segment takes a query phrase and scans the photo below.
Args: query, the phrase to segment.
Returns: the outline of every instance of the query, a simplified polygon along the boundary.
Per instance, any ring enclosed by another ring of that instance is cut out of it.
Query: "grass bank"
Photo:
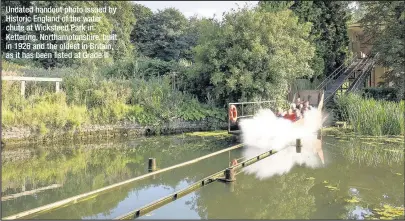
[[[355,94],[350,94],[348,95],[339,97],[337,103],[339,111],[343,120],[347,122],[355,133],[359,135],[381,136],[390,135],[404,135],[404,123],[405,101],[396,102],[376,100],[371,98],[367,99]]]
[[[151,77],[147,79],[136,77],[122,79],[109,77],[102,72],[101,68],[88,69],[84,67],[73,69],[55,69],[47,72],[52,72],[51,76],[63,78],[61,93],[54,93],[54,83],[42,82],[27,82],[25,98],[20,95],[20,82],[2,81],[2,127],[6,129],[13,127],[28,127],[32,130],[44,135],[56,130],[71,131],[89,125],[99,125],[129,123],[142,126],[159,125],[175,120],[194,121],[210,118],[225,122],[226,116],[226,111],[207,104],[201,103],[194,97],[189,94],[180,91],[173,87],[169,76]],[[8,64],[7,75],[24,75],[18,66]]]

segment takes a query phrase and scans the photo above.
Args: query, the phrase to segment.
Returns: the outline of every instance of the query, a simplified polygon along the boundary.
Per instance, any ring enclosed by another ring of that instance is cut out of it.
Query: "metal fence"
[[[233,105],[236,107],[238,115],[237,119],[250,118],[254,116],[260,109],[270,109],[273,111],[275,111],[277,105],[276,101],[272,100],[273,101],[265,101],[249,102],[245,102],[229,103],[228,105],[228,109],[229,111],[231,105]],[[230,119],[228,116],[228,132],[234,131],[236,130],[231,130],[231,126],[232,124]]]

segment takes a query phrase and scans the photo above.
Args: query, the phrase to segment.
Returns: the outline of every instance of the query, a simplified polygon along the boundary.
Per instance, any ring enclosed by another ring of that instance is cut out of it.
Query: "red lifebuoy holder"
[[[231,105],[229,111],[229,117],[231,121],[231,122],[235,123],[237,120],[237,109],[235,105]]]

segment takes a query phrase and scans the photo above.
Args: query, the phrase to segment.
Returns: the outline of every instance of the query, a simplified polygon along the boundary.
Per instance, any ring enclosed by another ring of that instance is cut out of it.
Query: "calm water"
[[[373,213],[377,217],[384,216],[390,218],[391,210],[385,209],[385,215],[378,215],[373,209],[382,209],[391,207],[404,207],[404,161],[402,149],[385,145],[365,144],[350,141],[346,142],[331,138],[324,138],[323,142],[326,164],[323,168],[313,169],[296,166],[287,174],[262,180],[257,179],[252,175],[238,174],[236,183],[230,184],[215,182],[146,215],[141,219],[158,219],[162,218],[177,219],[295,219],[329,219],[348,218],[363,219],[365,215]],[[232,139],[221,137],[179,136],[145,138],[122,142],[87,145],[71,145],[48,148],[33,147],[22,154],[21,150],[9,149],[3,150],[2,187],[3,196],[39,188],[59,183],[61,187],[1,202],[3,217],[37,207],[96,189],[146,173],[147,161],[149,157],[157,158],[158,167],[162,168],[183,162],[221,149],[235,144]],[[37,219],[107,219],[114,218],[183,188],[200,179],[227,167],[229,159],[241,157],[241,150],[233,150],[182,168],[177,169],[143,180],[126,185],[88,200],[33,217]],[[13,155],[19,155],[19,159],[11,160]]]

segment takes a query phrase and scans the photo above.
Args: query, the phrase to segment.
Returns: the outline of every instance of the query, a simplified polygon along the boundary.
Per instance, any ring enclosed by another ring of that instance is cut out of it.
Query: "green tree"
[[[313,72],[309,67],[309,63],[314,53],[314,48],[307,40],[310,29],[310,24],[300,24],[291,11],[287,10],[273,13],[249,9],[245,7],[225,14],[221,23],[217,22],[209,23],[201,33],[199,45],[195,48],[196,56],[196,66],[194,70],[194,74],[189,76],[195,84],[189,86],[193,88],[195,94],[199,95],[201,100],[211,96],[215,99],[217,105],[221,106],[231,101],[239,101],[267,99],[284,99],[288,92],[288,85],[290,81],[298,77],[307,76],[312,76]]]
[[[104,14],[100,14],[101,20],[100,22],[94,24],[94,29],[90,31],[43,31],[34,29],[31,31],[20,32],[14,31],[10,31],[4,34],[28,34],[37,36],[37,39],[40,39],[40,34],[48,35],[55,34],[74,34],[78,35],[83,34],[97,34],[101,36],[101,34],[110,34],[112,27],[110,22]],[[22,1],[12,4],[15,6],[25,6],[27,7],[32,6],[48,8],[51,7],[60,7],[64,8],[69,7],[94,7],[98,6],[94,2],[74,1]],[[50,58],[32,58],[31,61],[43,67],[48,68],[64,66],[71,66],[75,64],[79,64],[89,62],[89,59],[58,59],[53,56]],[[47,43],[59,44],[68,43],[82,43],[82,41],[70,41],[48,40],[40,40],[36,41],[21,41],[19,42],[30,43],[32,48],[23,49],[19,50],[15,49],[8,50],[8,52],[33,52],[33,44],[42,43],[46,44]],[[59,47],[56,49],[48,49],[48,48],[36,50],[37,52],[44,53],[51,53],[63,51],[67,53],[72,52],[90,52],[95,50],[71,49],[66,50]],[[68,25],[73,24],[72,22],[60,23],[62,22],[47,22],[47,25]],[[33,13],[25,14],[18,14],[10,13],[13,15],[25,16],[32,17],[38,15],[35,11]],[[108,41],[98,40],[88,41],[85,43],[105,43]],[[21,23],[25,26],[39,24],[38,22],[34,23],[33,21],[29,23]],[[39,16],[55,16],[57,15],[49,13],[44,13]],[[85,14],[74,14],[77,16],[89,16],[90,14],[83,13]],[[84,22],[75,22],[76,25],[84,24]],[[7,43],[18,43],[18,41],[11,41]],[[6,12],[4,6],[2,8],[2,12]],[[2,41],[3,45],[8,41]],[[9,25],[5,23],[1,25]],[[17,59],[9,59],[14,61]]]
[[[193,52],[192,49],[196,46],[201,33],[200,28],[201,30],[201,26],[205,24],[205,18],[199,18],[195,16],[194,16],[190,18],[187,26],[182,37],[182,41],[184,41],[186,45],[185,44],[186,47],[181,52],[181,57],[188,60],[194,60]]]
[[[147,32],[148,30],[146,29],[148,21],[148,18],[153,15],[153,12],[148,8],[140,4],[134,3],[132,8],[134,16],[135,17],[137,21],[134,25],[131,35],[131,41],[134,45],[136,50],[139,51],[139,47],[138,43],[142,42],[143,40],[143,36],[148,36]]]
[[[262,9],[269,12],[275,12],[285,10],[290,8],[294,3],[293,1],[259,1],[258,6]]]
[[[26,0],[21,0],[19,1],[3,1],[1,4],[1,49],[3,53],[8,52],[13,53],[22,50],[11,49],[7,49],[6,46],[7,41],[6,40],[6,36],[13,33],[18,34],[23,34],[22,32],[10,31],[9,32],[6,28],[10,23],[6,21],[6,15],[7,15],[6,11],[6,7],[29,7],[32,5],[32,1]],[[24,17],[25,16],[30,16],[30,14],[28,13],[11,13],[13,14],[11,15]],[[22,41],[15,41],[12,43],[22,43]]]
[[[373,39],[373,46],[372,50],[373,54],[380,53],[378,63],[390,69],[385,73],[386,83],[386,87],[391,82],[398,91],[398,96],[401,100],[405,98],[405,52],[404,44],[405,32],[405,3],[400,1],[396,2],[359,2],[360,8],[365,8],[366,12],[364,16],[360,21],[360,22],[365,29],[365,33]]]
[[[169,8],[164,10],[159,11],[151,16],[147,16],[135,29],[135,38],[134,40],[140,53],[148,57],[161,59],[165,61],[176,60],[180,59],[183,50],[187,50],[188,46],[184,40],[184,32],[188,25],[188,21],[181,12],[173,8]]]
[[[297,1],[293,2],[283,1],[278,2],[264,1],[260,1],[259,6],[262,10],[269,11],[278,11],[287,9],[291,9],[299,18],[300,22],[312,22],[312,27],[310,37],[311,41],[316,45],[315,55],[311,62],[311,67],[314,71],[315,76],[329,75],[331,73],[345,61],[348,48],[349,39],[347,33],[347,23],[350,18],[350,14],[347,9],[347,2],[312,1]]]
[[[6,34],[25,34],[36,35],[38,39],[40,34],[50,35],[53,34],[73,34],[80,35],[84,34],[95,35],[99,35],[101,40],[86,41],[86,43],[110,43],[114,50],[109,52],[114,60],[121,59],[132,55],[133,47],[130,41],[130,35],[132,31],[135,20],[132,10],[132,3],[126,2],[114,2],[102,1],[98,2],[80,1],[18,1],[7,1],[6,5],[2,5],[2,12],[5,12],[5,6],[23,6],[27,7],[32,6],[48,8],[49,7],[58,7],[67,8],[65,7],[93,8],[105,6],[116,7],[117,9],[116,14],[98,14],[97,16],[101,18],[100,22],[92,24],[94,30],[54,31],[45,31],[35,30],[22,33],[14,31],[6,31],[5,27],[10,24],[4,21],[6,13],[2,13],[2,41],[3,49],[6,42],[4,39]],[[53,57],[51,58],[34,58],[29,60],[41,66],[47,68],[59,67],[63,66],[82,65],[90,63],[94,63],[101,64],[112,59],[58,59]],[[47,49],[36,50],[41,53],[68,52],[93,52],[97,49],[71,49],[67,50],[59,48],[55,50]],[[33,43],[51,43],[55,44],[72,43],[84,43],[81,41],[72,41],[43,40],[39,41],[23,41],[26,43],[31,43],[31,48]],[[102,40],[103,35],[117,34],[117,40]],[[68,25],[73,24],[72,22],[48,22],[47,25]],[[32,49],[19,50],[13,49],[5,51],[7,52],[33,52]],[[74,16],[90,16],[95,15],[90,13],[75,13]],[[13,14],[15,15],[32,17],[39,14],[33,13],[24,14]],[[82,20],[81,22],[73,22],[77,25],[90,25]],[[55,16],[55,14],[49,14],[45,13],[40,16]],[[30,25],[35,23],[31,22],[23,25]],[[11,43],[18,43],[14,41]]]
[[[133,46],[131,43],[131,35],[135,22],[136,24],[136,19],[133,12],[133,5],[131,2],[121,1],[101,1],[96,3],[100,6],[107,6],[117,8],[116,13],[114,14],[107,14],[107,17],[110,22],[112,26],[111,34],[117,34],[117,41],[110,41],[114,48],[114,50],[112,53],[114,60],[119,60],[127,57],[131,57],[133,54]]]

